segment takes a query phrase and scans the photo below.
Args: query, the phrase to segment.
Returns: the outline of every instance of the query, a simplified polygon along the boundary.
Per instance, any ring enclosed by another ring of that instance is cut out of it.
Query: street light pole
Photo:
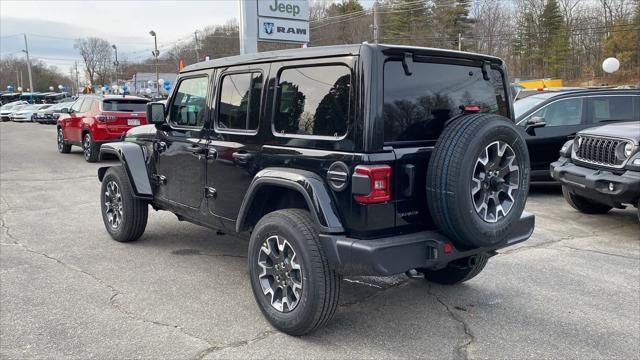
[[[157,47],[157,37],[155,31],[151,30],[149,34],[154,37],[154,45],[155,49],[153,53],[153,54],[155,58],[156,81],[156,90],[157,88],[156,94],[158,95],[160,94],[159,85],[159,80],[158,61],[159,51]]]
[[[195,41],[195,46],[196,58],[196,62],[198,62],[200,61],[199,48],[198,36],[198,32],[197,29],[194,33]]]
[[[119,64],[117,54],[117,47],[115,44],[111,46],[115,51],[115,59],[114,63],[115,69],[116,85],[120,84],[119,83],[118,80],[118,66]]]
[[[24,35],[25,46],[25,50],[23,50],[26,54],[27,65],[28,71],[29,80],[30,92],[33,93],[34,91],[32,77],[31,66],[28,47],[27,36],[26,34],[22,34]]]

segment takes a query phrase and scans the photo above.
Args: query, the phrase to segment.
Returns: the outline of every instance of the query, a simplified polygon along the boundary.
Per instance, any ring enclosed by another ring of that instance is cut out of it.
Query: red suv
[[[118,141],[123,133],[133,127],[146,124],[146,104],[148,100],[142,97],[109,95],[105,96],[87,95],[79,98],[71,107],[68,112],[59,118],[57,122],[57,139],[58,151],[62,153],[69,153],[72,145],[81,146],[83,149],[85,160],[89,162],[94,162],[99,160],[100,145],[107,142]]]

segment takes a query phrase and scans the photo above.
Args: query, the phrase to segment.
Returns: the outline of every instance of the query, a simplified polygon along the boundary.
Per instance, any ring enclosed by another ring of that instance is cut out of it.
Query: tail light
[[[358,190],[355,194],[355,200],[364,204],[378,203],[391,200],[391,187],[390,183],[391,177],[391,167],[387,165],[363,165],[355,167],[354,182],[354,186],[357,181],[359,183]]]
[[[470,104],[468,105],[464,105],[463,110],[466,112],[479,112],[481,111],[481,107],[480,105]]]
[[[96,116],[96,119],[99,121],[106,122],[104,121],[116,120],[117,118],[116,116],[110,115],[105,115],[101,114]]]

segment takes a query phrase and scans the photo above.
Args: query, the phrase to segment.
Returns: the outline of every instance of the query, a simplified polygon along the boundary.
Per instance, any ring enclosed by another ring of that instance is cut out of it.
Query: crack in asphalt
[[[72,180],[76,180],[93,179],[97,180],[97,175],[92,175],[92,176],[70,177],[66,178],[44,179],[20,179],[4,178],[0,178],[0,182],[24,182],[28,183],[33,182],[55,182]]]
[[[499,252],[500,255],[510,255],[521,252],[533,249],[542,248],[547,248],[551,245],[564,241],[576,239],[576,237],[571,235],[566,236],[562,237],[555,240],[548,241],[533,245],[527,246],[523,246]]]
[[[350,302],[346,302],[339,305],[340,308],[344,308],[360,304],[365,302],[370,299],[374,298],[387,291],[392,289],[401,288],[406,286],[410,283],[408,280],[404,280],[385,288],[381,288],[380,291],[375,292],[371,295],[356,299]]]
[[[625,256],[625,255],[606,252],[592,249],[585,249],[572,247],[564,245],[561,247],[577,251],[589,252],[594,253],[622,258],[630,259],[635,260],[640,260],[640,257],[636,256]]]
[[[267,330],[258,334],[254,337],[249,339],[241,340],[222,345],[218,345],[212,346],[200,352],[195,358],[195,360],[199,360],[204,359],[208,355],[212,353],[220,351],[231,348],[237,348],[245,346],[255,342],[260,341],[274,334],[278,334],[278,330]]]
[[[469,359],[469,353],[468,355],[469,348],[476,339],[473,333],[470,328],[469,324],[461,317],[452,310],[451,307],[434,292],[432,290],[432,285],[428,283],[427,293],[434,297],[445,309],[448,314],[450,318],[462,325],[462,327],[464,334],[468,339],[462,344],[456,348],[456,357],[464,360]]]
[[[360,284],[371,287],[379,289],[384,289],[383,287],[378,285],[369,283],[367,282],[356,280],[345,278],[343,278],[344,281],[352,283]]]

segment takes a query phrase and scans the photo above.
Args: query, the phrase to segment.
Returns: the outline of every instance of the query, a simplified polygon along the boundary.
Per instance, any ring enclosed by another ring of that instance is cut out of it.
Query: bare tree
[[[112,52],[111,47],[109,42],[103,39],[95,37],[87,37],[89,38],[77,39],[75,40],[74,48],[78,50],[84,61],[85,65],[85,69],[88,76],[90,84],[94,84],[97,76],[104,82],[111,67]]]

